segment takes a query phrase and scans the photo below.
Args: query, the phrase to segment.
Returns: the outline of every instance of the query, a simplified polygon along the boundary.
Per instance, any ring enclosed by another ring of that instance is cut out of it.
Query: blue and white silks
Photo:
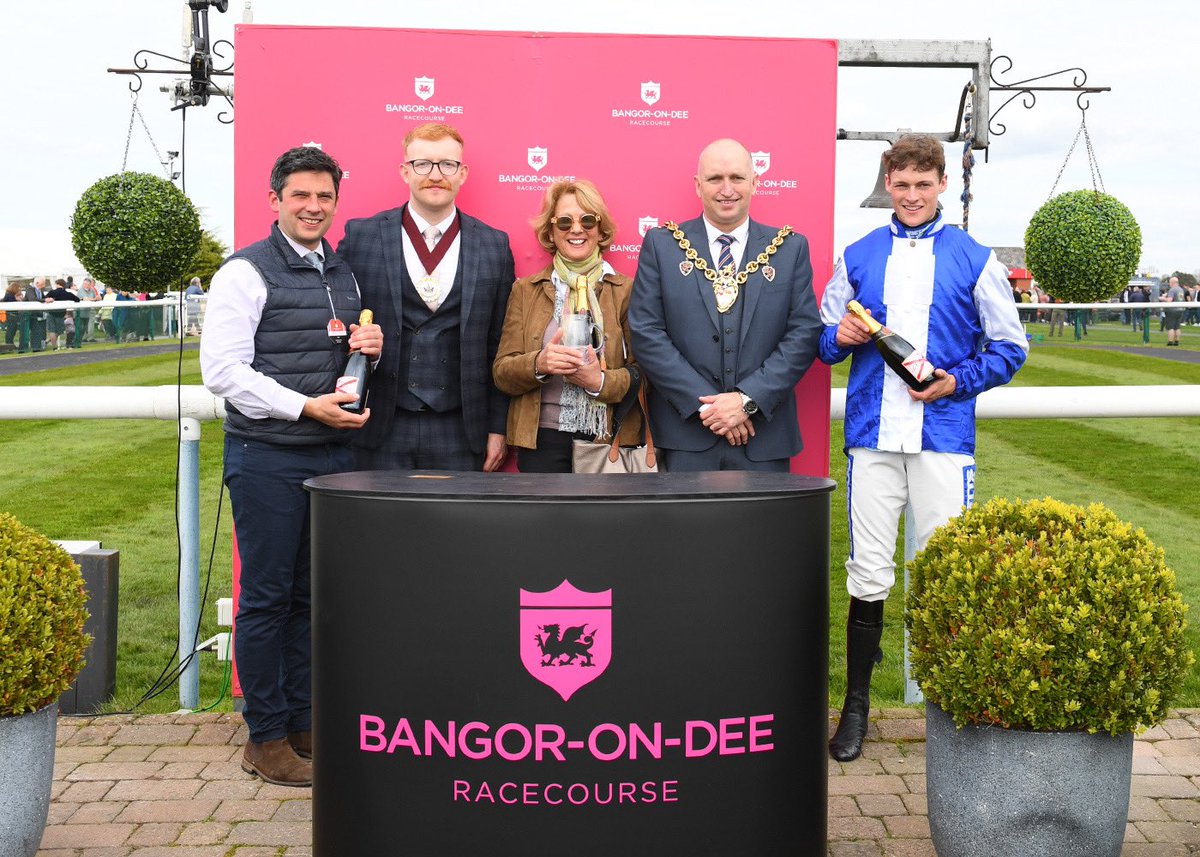
[[[980,392],[1008,382],[1027,358],[1028,343],[1014,303],[1006,269],[990,250],[956,227],[946,226],[940,216],[920,238],[909,239],[894,219],[848,247],[824,292],[819,311],[824,327],[819,344],[820,359],[832,365],[853,354],[846,399],[845,447],[909,453],[928,451],[974,454],[974,399]],[[876,319],[907,340],[935,366],[955,376],[956,393],[927,405],[910,399],[907,386],[885,363],[872,342],[855,348],[840,348],[836,342],[836,330],[849,300],[857,299]]]

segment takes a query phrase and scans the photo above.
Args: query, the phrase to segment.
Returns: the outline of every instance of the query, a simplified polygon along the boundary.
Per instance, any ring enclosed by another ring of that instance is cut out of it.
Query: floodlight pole
[[[233,108],[232,86],[219,86],[213,80],[214,76],[233,76],[233,60],[220,68],[214,67],[214,57],[224,62],[226,58],[221,48],[233,52],[233,43],[223,39],[212,41],[209,34],[208,9],[213,6],[221,13],[227,11],[229,0],[186,0],[184,11],[185,16],[183,37],[184,55],[182,59],[147,49],[138,50],[133,56],[134,68],[108,68],[107,72],[131,76],[129,90],[136,94],[142,89],[142,74],[179,74],[184,70],[179,68],[150,68],[151,56],[186,67],[190,77],[163,86],[162,90],[171,94],[176,104],[171,110],[185,110],[189,107],[202,107],[208,104],[211,96],[220,96]],[[233,116],[227,111],[221,111],[216,118],[224,124],[233,124]],[[248,0],[243,19],[247,24],[253,19]]]

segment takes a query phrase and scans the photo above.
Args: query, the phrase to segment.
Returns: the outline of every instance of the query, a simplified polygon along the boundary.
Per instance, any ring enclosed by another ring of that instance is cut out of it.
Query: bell
[[[888,209],[892,208],[892,198],[885,185],[886,174],[884,164],[881,157],[879,166],[877,178],[873,192],[860,203],[860,207],[867,208],[877,208]]]

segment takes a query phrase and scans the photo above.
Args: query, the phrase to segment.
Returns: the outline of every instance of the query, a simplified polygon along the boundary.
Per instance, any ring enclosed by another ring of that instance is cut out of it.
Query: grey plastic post
[[[68,714],[92,714],[115,695],[116,687],[116,656],[118,639],[119,589],[119,551],[100,548],[98,542],[60,542],[80,566],[87,594],[87,607],[90,614],[83,629],[93,637],[86,654],[86,664],[71,687],[60,696],[58,702],[60,712]],[[81,548],[72,547],[75,543],[86,546]]]
[[[910,502],[905,511],[904,583],[904,593],[906,597],[909,586],[909,574],[908,565],[917,553],[916,542],[916,527],[914,522]],[[910,641],[907,627],[905,627],[904,637],[905,704],[919,704],[924,702],[924,697],[917,683],[912,679],[909,652]],[[903,615],[903,603],[901,615]]]
[[[178,656],[181,664],[190,657],[197,642],[197,631],[200,614],[199,593],[199,447],[201,424],[197,419],[186,417],[179,419],[180,465],[178,523],[180,535],[179,572],[179,623]],[[194,709],[199,705],[199,658],[192,658],[186,667],[182,669],[179,681],[179,695],[181,708]]]

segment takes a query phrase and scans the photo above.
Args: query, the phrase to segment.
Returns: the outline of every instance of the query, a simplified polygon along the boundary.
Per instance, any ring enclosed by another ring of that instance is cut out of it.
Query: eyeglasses
[[[435,162],[427,159],[414,159],[406,162],[413,170],[417,175],[429,175],[436,166],[442,176],[447,177],[455,175],[459,170],[463,163],[456,160],[443,160]]]
[[[581,228],[585,231],[596,228],[599,224],[600,220],[596,214],[585,213],[578,218],[578,222]],[[553,223],[556,228],[561,231],[566,232],[571,230],[576,222],[575,218],[567,215],[563,215],[554,219]]]

